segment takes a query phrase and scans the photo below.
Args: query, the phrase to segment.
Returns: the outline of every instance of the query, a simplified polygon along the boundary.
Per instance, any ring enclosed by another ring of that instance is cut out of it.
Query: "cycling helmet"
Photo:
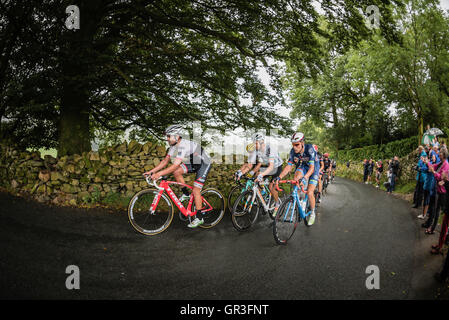
[[[291,138],[291,142],[293,143],[300,142],[304,141],[304,134],[300,132],[296,132],[296,134],[295,132]]]
[[[252,136],[252,140],[255,142],[258,141],[265,140],[265,138],[264,134],[263,134],[259,132],[257,133],[256,133]]]
[[[168,127],[165,131],[165,134],[167,135],[174,136],[172,135],[182,136],[183,132],[183,129],[181,125],[177,124],[176,125],[172,125]]]
[[[246,146],[246,151],[249,153],[253,152],[255,149],[255,144],[253,143],[251,143]]]
[[[326,158],[330,157],[329,156],[329,154],[328,153],[324,153],[324,155],[322,155]]]

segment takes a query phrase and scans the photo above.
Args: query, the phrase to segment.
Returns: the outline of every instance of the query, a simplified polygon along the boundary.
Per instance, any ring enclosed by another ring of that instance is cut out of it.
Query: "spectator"
[[[426,234],[433,234],[437,224],[440,210],[442,209],[445,204],[446,200],[446,190],[444,186],[444,181],[441,176],[449,171],[448,152],[445,148],[441,150],[441,162],[433,164],[428,163],[429,172],[434,175],[436,188],[436,193],[434,205],[427,221],[423,225],[426,229],[427,227]],[[434,160],[436,158],[434,154],[433,156]]]
[[[383,169],[383,165],[381,160],[377,160],[379,161],[376,164],[376,188],[379,188],[380,180],[382,175]]]
[[[445,204],[442,209],[444,216],[442,225],[439,238],[439,243],[434,245],[432,245],[432,249],[431,253],[434,254],[442,254],[442,250],[443,245],[445,242],[448,230],[449,216],[449,196],[446,195],[446,199]],[[448,177],[449,173],[445,171],[441,176],[444,182],[444,187],[446,191],[449,190],[449,179]],[[448,264],[447,258],[446,256],[446,261],[443,270],[445,278],[447,275],[449,265]]]
[[[348,161],[346,165],[349,170],[350,167],[350,161]]]
[[[373,174],[375,164],[373,159],[371,159],[369,160],[368,171],[368,184],[372,183],[371,182],[372,172]]]
[[[367,159],[364,159],[363,163],[364,175],[364,183],[367,184],[367,179],[369,171],[369,161],[368,163]]]
[[[392,191],[394,191],[396,180],[399,173],[400,167],[400,163],[398,157],[399,156],[395,156],[391,163],[390,167],[391,173],[389,189],[388,187],[387,192],[388,193],[392,194]]]
[[[424,197],[423,212],[418,218],[424,219],[428,216],[428,212],[434,210],[436,197],[436,189],[435,178],[433,174],[429,169],[428,164],[435,164],[436,157],[433,155],[432,159],[424,158],[421,169],[420,169],[423,174],[425,174],[423,189],[424,191]],[[422,224],[422,227],[425,227],[425,224]]]
[[[415,188],[414,199],[414,203],[413,208],[417,208],[421,206],[423,198],[424,192],[423,188],[425,180],[426,175],[424,171],[423,173],[421,170],[426,169],[423,161],[427,156],[427,155],[422,146],[419,146],[418,150],[419,154],[419,159],[416,168],[417,172],[416,179],[417,183]]]

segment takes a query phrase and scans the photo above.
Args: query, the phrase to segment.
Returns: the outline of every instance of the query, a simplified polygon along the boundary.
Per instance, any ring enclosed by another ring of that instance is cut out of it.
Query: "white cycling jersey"
[[[282,161],[278,153],[275,148],[273,148],[268,144],[266,144],[264,150],[257,150],[250,154],[248,158],[248,163],[255,164],[257,163],[255,162],[261,162],[263,166],[268,166],[270,162],[274,162],[274,168],[281,166],[283,162]]]
[[[185,163],[194,164],[200,164],[203,162],[209,162],[209,157],[207,153],[202,149],[200,145],[193,141],[183,139],[176,145],[169,147],[167,154],[170,158],[175,159],[179,159]]]

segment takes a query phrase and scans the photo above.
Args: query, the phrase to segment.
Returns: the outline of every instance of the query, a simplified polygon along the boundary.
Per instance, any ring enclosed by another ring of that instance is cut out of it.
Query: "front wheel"
[[[172,221],[174,213],[174,208],[169,198],[163,193],[156,208],[155,212],[151,212],[150,209],[154,199],[160,191],[156,189],[145,189],[135,194],[130,201],[128,207],[128,219],[134,229],[140,233],[147,235],[156,235],[164,231],[168,228]]]
[[[259,205],[257,197],[254,200],[254,204],[252,201],[254,193],[251,189],[240,194],[234,203],[232,211],[231,219],[234,226],[238,231],[245,231],[249,229],[253,225],[257,219],[259,212]]]
[[[292,236],[296,229],[298,221],[298,216],[299,214],[297,205],[292,195],[283,201],[278,211],[274,220],[273,227],[273,235],[276,243],[281,245],[285,245]]]

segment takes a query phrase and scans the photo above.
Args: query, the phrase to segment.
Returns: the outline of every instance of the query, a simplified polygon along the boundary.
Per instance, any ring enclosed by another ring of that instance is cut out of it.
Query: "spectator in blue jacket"
[[[420,168],[422,168],[426,165],[423,163],[423,159],[427,157],[427,155],[422,146],[418,146],[418,156],[419,154],[418,162],[416,168],[417,171],[416,180],[417,181],[415,189],[413,203],[414,203],[413,208],[417,208],[421,206],[423,198],[423,188],[425,176],[420,170]]]
[[[425,176],[423,186],[424,194],[423,213],[417,218],[425,219],[429,210],[433,210],[435,199],[436,193],[436,189],[435,178],[432,172],[430,172],[427,165],[428,160],[431,164],[435,164],[436,158],[434,154],[430,160],[430,161],[425,158],[419,161],[424,165],[420,167],[421,174],[422,172]]]

